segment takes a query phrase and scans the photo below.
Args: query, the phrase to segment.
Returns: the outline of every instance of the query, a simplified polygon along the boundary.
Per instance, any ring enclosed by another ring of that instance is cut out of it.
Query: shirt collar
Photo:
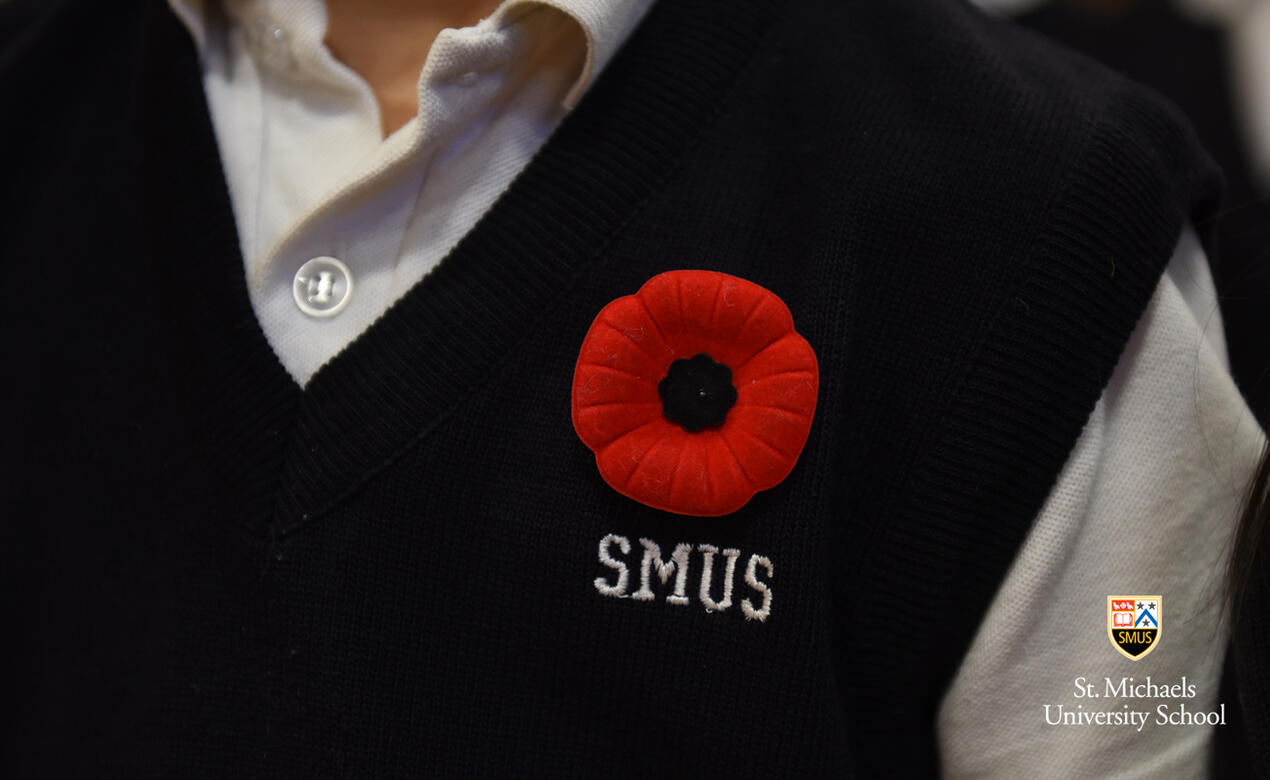
[[[512,7],[538,3],[555,7],[572,18],[581,26],[587,41],[586,59],[581,72],[565,99],[565,104],[571,107],[591,85],[637,25],[652,3],[652,0],[505,0],[494,14],[509,13]]]
[[[528,6],[543,5],[557,9],[576,21],[582,29],[586,40],[585,60],[579,76],[564,98],[565,106],[572,107],[592,84],[637,25],[654,0],[505,0],[491,15],[491,21],[512,23]],[[218,0],[168,0],[170,7],[189,31],[200,54],[204,53],[210,14]],[[257,3],[263,3],[269,0],[250,0]]]

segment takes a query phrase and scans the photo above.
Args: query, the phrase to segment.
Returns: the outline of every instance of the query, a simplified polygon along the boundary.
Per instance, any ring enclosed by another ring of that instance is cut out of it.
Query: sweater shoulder
[[[1180,112],[1160,94],[1045,36],[961,1],[897,0],[865,0],[847,3],[827,1],[800,5],[790,18],[785,50],[806,73],[820,74],[814,82],[829,103],[853,97],[860,84],[867,84],[871,94],[885,100],[889,109],[911,118],[943,121],[949,137],[958,129],[974,129],[993,136],[1003,132],[1042,137],[1078,132],[1104,116],[1120,99],[1137,97],[1177,123],[1187,123]]]
[[[967,3],[920,0],[862,0],[797,4],[772,55],[784,72],[780,80],[787,86],[804,74],[794,93],[789,120],[823,128],[819,141],[824,154],[852,153],[853,139],[865,133],[884,133],[896,139],[878,168],[911,177],[915,186],[933,188],[943,194],[996,190],[1007,198],[1026,191],[1029,201],[1052,204],[1071,188],[1073,177],[1122,179],[1120,185],[1161,206],[1169,200],[1185,211],[1213,198],[1218,177],[1183,114],[1163,96],[1030,30],[984,13]]]

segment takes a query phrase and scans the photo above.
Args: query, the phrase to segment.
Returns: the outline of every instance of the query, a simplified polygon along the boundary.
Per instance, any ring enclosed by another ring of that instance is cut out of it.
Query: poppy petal
[[[607,307],[600,321],[620,334],[627,339],[659,368],[671,357],[671,353],[658,327],[649,314],[647,310],[636,296],[628,296],[618,299]]]
[[[815,401],[816,388],[810,376],[802,371],[793,373],[768,377],[755,381],[738,392],[738,406],[742,408],[752,407],[777,410],[799,417],[805,423],[810,422]]]
[[[649,280],[634,297],[644,306],[651,319],[657,326],[674,358],[691,357],[694,353],[690,352],[692,338],[684,326],[684,316],[680,294],[680,283],[673,274],[661,274]]]
[[[656,361],[645,351],[632,342],[629,334],[618,330],[602,320],[594,326],[583,351],[579,356],[579,361],[585,365],[593,365],[618,371],[631,375],[639,381],[657,383],[663,374],[664,361]]]
[[[757,307],[749,314],[735,338],[736,359],[743,363],[772,345],[786,335],[794,333],[792,317],[784,303],[774,296],[768,296],[761,299]]]
[[[739,392],[743,387],[753,382],[793,374],[801,374],[804,379],[817,376],[817,369],[814,353],[802,337],[795,332],[790,332],[739,362],[733,364],[733,381]]]
[[[635,472],[657,445],[673,437],[672,424],[658,417],[653,420],[638,424],[617,438],[597,450],[597,464],[606,481],[619,492],[629,496],[628,487]]]
[[[606,448],[623,436],[651,422],[662,418],[662,410],[660,402],[635,402],[611,401],[581,408],[575,413],[576,424],[585,428],[591,432],[590,444],[595,447]]]
[[[769,293],[759,286],[744,280],[729,277],[720,284],[719,298],[711,321],[711,343],[709,353],[717,360],[731,366],[737,365],[749,355],[748,346],[740,339],[740,335],[752,316],[759,315],[762,301]]]

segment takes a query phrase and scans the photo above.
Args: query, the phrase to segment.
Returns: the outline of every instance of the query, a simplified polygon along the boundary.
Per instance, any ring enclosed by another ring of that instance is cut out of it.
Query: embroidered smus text
[[[595,577],[594,587],[601,595],[649,602],[657,598],[654,588],[661,588],[667,603],[683,606],[691,602],[688,587],[691,568],[699,569],[696,579],[698,586],[694,594],[707,612],[723,612],[732,607],[735,581],[741,551],[734,548],[720,549],[714,545],[678,543],[664,558],[661,546],[649,538],[640,538],[638,548],[626,537],[608,533],[598,544],[598,562],[612,571],[606,575]],[[764,621],[770,616],[773,598],[771,582],[774,577],[774,565],[768,557],[752,553],[744,567],[744,584],[753,592],[739,601],[740,611],[747,620]],[[638,572],[639,588],[632,593],[628,593],[634,571]]]

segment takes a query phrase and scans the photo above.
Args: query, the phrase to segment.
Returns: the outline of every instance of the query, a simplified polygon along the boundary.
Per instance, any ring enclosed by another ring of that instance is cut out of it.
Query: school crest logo
[[[1116,649],[1131,660],[1139,660],[1156,647],[1162,631],[1162,597],[1158,595],[1149,596],[1139,595],[1108,596],[1108,608],[1107,629],[1109,638]]]

